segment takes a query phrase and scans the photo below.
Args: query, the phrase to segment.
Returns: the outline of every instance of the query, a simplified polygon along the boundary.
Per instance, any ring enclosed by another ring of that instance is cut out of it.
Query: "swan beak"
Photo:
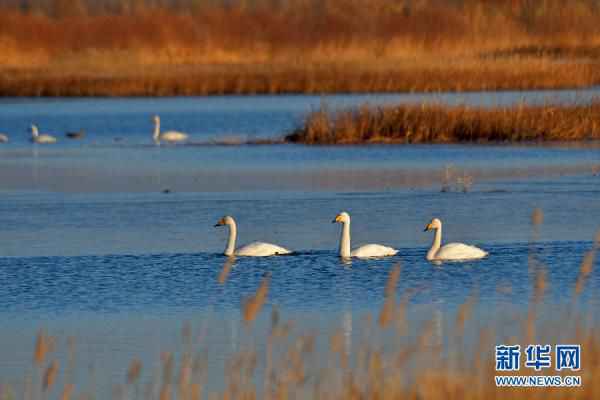
[[[425,227],[424,232],[425,232],[430,230],[431,228],[431,224],[429,224]]]
[[[220,219],[214,226],[214,227],[218,227],[226,225],[225,224],[225,223],[224,219]]]
[[[340,222],[340,217],[338,214],[333,221],[332,219],[332,223],[335,223]]]

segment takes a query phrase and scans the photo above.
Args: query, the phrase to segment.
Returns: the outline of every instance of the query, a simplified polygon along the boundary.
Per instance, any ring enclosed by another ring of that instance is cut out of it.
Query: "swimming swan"
[[[349,258],[353,257],[362,258],[383,257],[396,255],[398,251],[389,247],[376,244],[366,244],[351,251],[350,238],[350,215],[346,212],[342,212],[336,216],[332,223],[342,223],[342,230],[340,239],[339,254],[343,258]]]
[[[31,142],[41,144],[47,144],[56,143],[56,140],[57,141],[55,137],[47,134],[40,134],[36,125],[31,125]]]
[[[154,118],[155,127],[153,137],[154,142],[158,145],[162,141],[169,143],[174,143],[183,142],[188,139],[188,135],[185,133],[176,131],[172,131],[160,132],[160,117],[157,115],[155,115]]]
[[[458,260],[481,259],[489,254],[485,251],[476,247],[460,243],[453,243],[447,244],[441,247],[442,223],[438,218],[434,218],[425,228],[424,231],[435,230],[435,234],[431,249],[428,252],[426,257],[428,261]]]
[[[268,256],[290,254],[291,251],[282,247],[272,244],[261,242],[254,242],[241,247],[235,250],[235,246],[237,233],[237,229],[235,221],[232,216],[224,216],[215,225],[215,227],[224,226],[229,226],[229,236],[226,248],[225,247],[224,255],[229,256],[242,256],[263,257]]]

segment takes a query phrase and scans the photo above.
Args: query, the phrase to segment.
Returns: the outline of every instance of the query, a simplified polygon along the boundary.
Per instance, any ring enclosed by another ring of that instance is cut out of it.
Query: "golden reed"
[[[490,108],[461,105],[455,106],[425,103],[421,105],[371,106],[365,105],[355,109],[348,109],[335,112],[328,110],[326,106],[308,115],[300,127],[286,136],[285,140],[289,142],[316,145],[380,143],[441,143],[464,142],[528,142],[600,140],[600,125],[597,120],[600,113],[600,101],[596,100],[590,104],[570,105],[520,105]],[[533,215],[532,223],[542,223],[541,216]]]
[[[177,95],[425,91],[450,91],[582,87],[600,83],[600,9],[594,0],[571,0],[567,8],[561,0],[530,1],[486,0],[395,0],[285,0],[182,1],[76,0],[29,1],[5,0],[0,5],[0,96],[76,96]]]

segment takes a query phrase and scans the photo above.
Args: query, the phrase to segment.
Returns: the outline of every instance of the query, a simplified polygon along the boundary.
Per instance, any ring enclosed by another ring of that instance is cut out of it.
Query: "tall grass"
[[[409,143],[495,142],[521,142],[595,140],[600,140],[600,101],[595,101],[590,104],[574,105],[522,105],[492,108],[431,104],[370,107],[367,105],[354,109],[331,112],[325,107],[308,115],[303,124],[285,138],[289,142],[309,144]]]
[[[0,95],[148,95],[250,93],[312,93],[335,92],[466,90],[485,89],[581,87],[600,83],[600,8],[594,0],[572,0],[567,8],[561,0],[532,1],[478,0],[286,0],[180,1],[108,0],[97,2],[85,0],[0,1]]]

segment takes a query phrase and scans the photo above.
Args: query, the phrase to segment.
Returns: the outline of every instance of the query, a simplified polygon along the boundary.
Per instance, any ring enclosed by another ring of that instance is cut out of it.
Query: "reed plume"
[[[253,322],[260,311],[266,300],[269,288],[270,274],[267,274],[262,280],[257,290],[254,295],[246,299],[243,303],[243,310],[242,312],[244,320],[247,323]]]

